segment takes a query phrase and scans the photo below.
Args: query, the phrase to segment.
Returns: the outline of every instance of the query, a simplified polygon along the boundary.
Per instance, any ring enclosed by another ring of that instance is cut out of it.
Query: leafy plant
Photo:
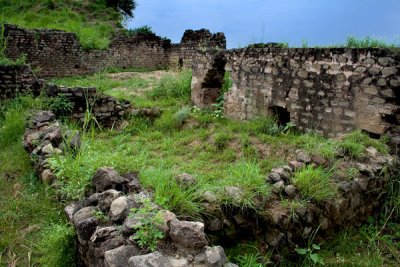
[[[109,221],[109,217],[103,212],[99,210],[95,211],[93,211],[93,216],[101,222],[103,222],[104,223]]]
[[[315,265],[325,265],[323,259],[319,253],[318,252],[321,248],[317,245],[313,243],[312,245],[307,248],[299,248],[294,250],[300,255],[304,257],[305,257],[305,261],[310,262],[311,262]]]
[[[56,115],[61,116],[59,115],[64,116],[68,114],[72,111],[73,106],[71,102],[69,100],[64,94],[61,94],[56,97],[50,99],[50,109],[55,112]]]
[[[135,233],[131,238],[142,248],[147,248],[152,251],[154,251],[157,249],[158,241],[164,237],[163,231],[159,230],[159,226],[163,223],[163,219],[161,214],[159,210],[151,203],[149,199],[144,199],[142,208],[135,208],[131,209],[131,214],[128,216],[134,216],[140,219],[137,224],[133,226]]]

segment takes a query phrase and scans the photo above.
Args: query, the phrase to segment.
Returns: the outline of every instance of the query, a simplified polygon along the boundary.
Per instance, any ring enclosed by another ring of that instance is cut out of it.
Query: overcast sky
[[[370,36],[392,42],[400,43],[400,0],[246,0],[168,0],[137,0],[138,6],[135,12],[135,18],[127,22],[129,29],[145,25],[151,26],[154,32],[161,36],[170,38],[173,42],[179,42],[185,29],[195,29],[206,28],[214,32],[224,32],[227,38],[228,47],[242,47],[250,43],[261,42],[287,42],[291,45],[301,45],[303,39],[310,45],[325,45],[343,43],[347,36],[363,37]]]

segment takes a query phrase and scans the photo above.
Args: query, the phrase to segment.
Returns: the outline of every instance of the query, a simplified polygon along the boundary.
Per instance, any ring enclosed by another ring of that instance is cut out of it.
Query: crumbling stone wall
[[[314,130],[321,134],[332,136],[358,129],[362,129],[371,133],[380,134],[399,131],[400,111],[400,54],[399,50],[377,49],[346,49],[342,48],[328,49],[294,49],[267,48],[263,49],[239,49],[222,52],[227,62],[225,69],[230,72],[234,87],[225,95],[225,112],[226,116],[238,119],[249,119],[257,116],[278,115],[277,112],[287,112],[290,119],[301,130]],[[212,67],[214,62],[220,60],[221,55],[212,51],[197,54],[193,68],[192,99],[195,105],[209,107],[210,103],[206,101],[209,88],[204,86],[205,77]],[[218,88],[210,93],[215,94]]]
[[[119,102],[116,98],[97,92],[96,88],[69,88],[52,84],[47,84],[42,80],[38,79],[32,72],[31,68],[27,65],[17,66],[0,66],[0,99],[6,99],[15,97],[19,93],[33,93],[36,97],[42,92],[51,97],[58,97],[62,96],[71,103],[72,109],[64,115],[73,117],[73,118],[83,122],[85,118],[85,114],[88,109],[100,124],[107,126],[111,126],[119,119],[131,112],[132,107],[129,102]]]
[[[218,32],[220,33],[212,34],[209,30],[201,29],[196,31],[192,30],[186,30],[183,35],[180,44],[173,44],[170,52],[170,56],[169,65],[173,67],[182,67],[191,68],[192,66],[193,60],[199,49],[200,51],[213,50],[224,50],[226,47],[226,39],[224,33]]]
[[[31,92],[35,95],[39,94],[45,83],[41,80],[38,80],[32,72],[29,66],[24,65],[22,66],[6,66],[0,65],[0,99],[14,98],[16,94],[20,93]]]
[[[29,30],[6,24],[5,27],[5,34],[7,37],[7,56],[14,59],[23,54],[27,54],[27,59],[33,68],[40,68],[39,75],[43,77],[80,75],[93,73],[101,71],[108,67],[131,68],[145,68],[154,69],[172,67],[191,67],[192,59],[198,48],[202,47],[206,48],[217,47],[225,48],[225,37],[222,33],[212,34],[207,30],[194,31],[190,30],[186,31],[181,43],[172,45],[169,40],[153,35],[131,35],[117,34],[111,41],[109,48],[106,50],[84,50],[78,40],[75,34],[57,30]]]
[[[49,97],[54,97],[63,96],[72,104],[72,108],[68,115],[82,122],[84,121],[86,113],[88,109],[100,124],[108,126],[112,126],[117,120],[121,118],[128,113],[131,107],[129,102],[122,103],[112,96],[104,95],[97,92],[96,88],[83,88],[79,87],[75,88],[70,88],[47,83],[45,91]]]

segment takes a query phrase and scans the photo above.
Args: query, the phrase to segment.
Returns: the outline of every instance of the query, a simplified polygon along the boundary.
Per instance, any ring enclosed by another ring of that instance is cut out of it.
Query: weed
[[[164,222],[161,214],[155,206],[151,204],[149,200],[145,199],[143,202],[143,207],[139,208],[135,208],[131,209],[130,217],[134,216],[139,218],[138,223],[132,227],[136,230],[134,234],[131,238],[142,248],[147,248],[151,251],[155,251],[157,249],[158,241],[162,239],[164,236],[163,232],[159,230],[160,225]]]
[[[106,215],[108,214],[103,213],[103,212],[99,210],[97,211],[93,211],[93,216],[101,222],[104,223],[108,222],[110,220],[108,216]]]
[[[266,266],[272,263],[270,259],[271,254],[266,252],[266,255],[262,255],[257,247],[260,245],[254,242],[250,242],[245,244],[241,244],[237,246],[226,250],[229,261],[233,262],[237,264],[241,267],[261,267]]]
[[[69,114],[72,110],[73,106],[72,104],[66,96],[62,94],[61,94],[56,97],[50,99],[49,102],[50,103],[49,106],[52,111],[58,116],[65,116]]]
[[[315,199],[316,201],[320,201],[328,199],[334,197],[336,194],[336,189],[330,179],[331,175],[331,172],[325,170],[321,167],[313,167],[310,165],[294,173],[293,183],[300,191],[303,197],[307,199]]]
[[[322,257],[320,256],[318,252],[321,248],[317,245],[313,243],[310,247],[306,248],[300,248],[296,249],[296,252],[300,255],[304,257],[305,257],[305,261],[310,262],[311,262],[316,265],[325,265]],[[305,264],[306,266],[308,265],[306,264]]]

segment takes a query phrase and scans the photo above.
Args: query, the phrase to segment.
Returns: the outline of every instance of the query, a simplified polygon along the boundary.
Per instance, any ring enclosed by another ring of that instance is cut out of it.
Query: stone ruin
[[[168,40],[155,35],[132,35],[120,33],[115,35],[112,39],[108,49],[104,50],[87,50],[83,49],[75,34],[62,31],[45,29],[39,30],[28,30],[13,25],[5,24],[5,35],[7,39],[7,46],[6,53],[9,58],[16,59],[25,53],[32,68],[40,68],[40,77],[67,76],[90,74],[105,70],[110,67],[119,68],[138,68],[155,69],[187,67],[191,67],[193,57],[199,49],[205,50],[210,49],[225,49],[226,41],[223,33],[211,34],[208,30],[202,29],[197,31],[187,30],[184,34],[179,44],[173,44]]]
[[[83,266],[94,267],[148,266],[159,267],[182,267],[186,266],[207,267],[232,267],[237,266],[228,262],[223,248],[219,246],[209,247],[202,222],[194,222],[179,220],[174,213],[162,209],[152,202],[152,194],[141,187],[140,180],[136,173],[129,173],[121,176],[112,167],[100,168],[93,176],[91,187],[87,189],[87,197],[77,202],[72,203],[65,208],[65,213],[70,223],[74,225],[77,235],[77,247],[80,261]],[[79,131],[64,131],[53,113],[48,111],[42,111],[33,115],[28,128],[25,133],[23,144],[30,157],[39,176],[44,183],[51,184],[56,183],[56,177],[46,163],[46,159],[56,154],[61,155],[68,149],[79,151],[81,144]],[[157,227],[163,234],[163,238],[154,252],[139,247],[132,237],[135,233],[135,226],[142,224],[143,214],[135,213],[129,215],[131,208],[142,208],[147,198],[152,208],[161,216],[161,220]]]
[[[344,175],[336,175],[332,178],[337,191],[336,197],[320,201],[310,200],[297,207],[285,206],[284,201],[301,201],[302,197],[298,189],[292,182],[291,178],[297,169],[309,166],[324,166],[328,163],[321,158],[309,156],[301,149],[288,165],[275,168],[266,175],[265,182],[271,184],[273,190],[266,196],[258,196],[256,202],[261,213],[255,213],[253,209],[239,208],[228,203],[221,203],[218,196],[210,192],[204,192],[202,197],[205,214],[201,222],[180,220],[172,212],[163,210],[152,201],[152,193],[141,187],[140,176],[135,172],[120,175],[111,167],[99,168],[92,178],[91,185],[85,189],[86,198],[68,205],[64,210],[69,221],[74,225],[77,235],[77,243],[79,258],[84,266],[152,266],[181,267],[187,266],[206,267],[232,267],[237,265],[228,262],[223,248],[219,246],[209,247],[209,242],[222,245],[232,245],[241,240],[247,240],[261,236],[265,237],[265,247],[276,249],[300,247],[318,228],[318,236],[330,236],[343,227],[360,224],[382,207],[387,185],[398,170],[398,163],[395,156],[381,154],[374,147],[369,147],[362,159],[358,161],[339,152],[335,157],[343,163],[338,168],[345,173],[349,166],[356,169],[358,173],[352,180]],[[79,150],[81,144],[79,131],[64,131],[52,112],[42,111],[34,114],[25,133],[23,145],[29,154],[37,172],[42,181],[49,184],[55,183],[57,178],[46,163],[46,159],[55,154],[61,155],[68,149]],[[155,225],[164,235],[154,252],[140,248],[133,238],[136,226],[141,224],[144,215],[130,210],[144,207],[146,198],[154,210],[161,214],[162,221]],[[226,186],[223,191],[233,200],[242,198],[242,190],[238,187]],[[188,174],[183,174],[176,177],[178,183],[183,187],[196,184],[196,180]]]
[[[399,131],[400,87],[399,50],[381,49],[346,49],[342,48],[316,49],[256,48],[225,50],[225,37],[221,34],[213,35],[206,31],[187,31],[179,45],[171,45],[166,40],[117,36],[107,51],[83,51],[73,34],[50,30],[33,31],[7,26],[9,41],[8,54],[14,58],[25,52],[33,66],[42,68],[42,76],[71,75],[91,73],[110,67],[127,67],[192,66],[192,102],[199,107],[209,108],[220,98],[225,71],[229,72],[233,86],[224,96],[224,107],[226,116],[237,119],[249,119],[259,116],[276,116],[281,124],[292,122],[301,131],[312,131],[332,137],[358,129],[377,135],[389,135],[396,150],[400,143]],[[259,205],[265,211],[261,214],[218,203],[218,196],[205,191],[203,206],[209,215],[200,222],[179,221],[172,213],[165,211],[163,230],[166,237],[156,252],[141,251],[130,238],[133,218],[126,215],[129,208],[141,205],[137,195],[151,200],[151,194],[140,186],[140,176],[134,173],[120,175],[110,167],[101,168],[94,176],[86,198],[66,207],[66,215],[76,228],[80,259],[87,266],[230,266],[221,247],[209,247],[204,232],[214,242],[222,244],[262,235],[268,247],[278,248],[302,244],[317,227],[320,235],[329,235],[342,227],[359,224],[381,207],[386,185],[398,168],[396,157],[381,154],[370,146],[361,162],[340,154],[334,156],[358,170],[358,175],[352,181],[339,176],[334,179],[337,190],[337,198],[319,202],[311,201],[292,210],[282,205],[282,200],[292,201],[302,199],[299,191],[290,181],[296,169],[306,166],[324,166],[325,162],[299,151],[286,166],[276,168],[266,175],[266,183],[272,184],[272,193]],[[52,113],[42,112],[33,118],[33,122],[24,137],[24,146],[29,153],[37,171],[43,181],[52,183],[56,178],[44,161],[54,153],[62,154],[66,146],[79,150],[80,141],[78,132],[63,132]],[[18,92],[38,92],[43,89],[50,95],[64,94],[74,102],[73,116],[79,119],[85,111],[81,94],[89,94],[98,99],[95,89],[65,88],[46,84],[30,74],[26,67],[2,68],[0,72],[1,98],[10,98]],[[105,96],[97,107],[96,116],[104,116],[104,121],[113,123],[126,113],[144,114],[148,111],[132,111],[131,107]],[[227,187],[223,190],[234,199],[242,194],[239,187]],[[108,218],[106,225],[94,215],[99,210]]]
[[[233,86],[224,96],[224,114],[228,117],[239,119],[249,119],[259,116],[276,116],[282,124],[293,122],[300,131],[314,131],[322,135],[332,137],[358,129],[377,135],[390,134],[398,136],[400,129],[400,50],[380,49],[353,49],[335,48],[323,49],[267,48],[263,49],[246,48],[223,51],[199,51],[193,61],[192,100],[195,105],[204,108],[210,108],[222,94],[221,90],[225,71],[229,72]]]

